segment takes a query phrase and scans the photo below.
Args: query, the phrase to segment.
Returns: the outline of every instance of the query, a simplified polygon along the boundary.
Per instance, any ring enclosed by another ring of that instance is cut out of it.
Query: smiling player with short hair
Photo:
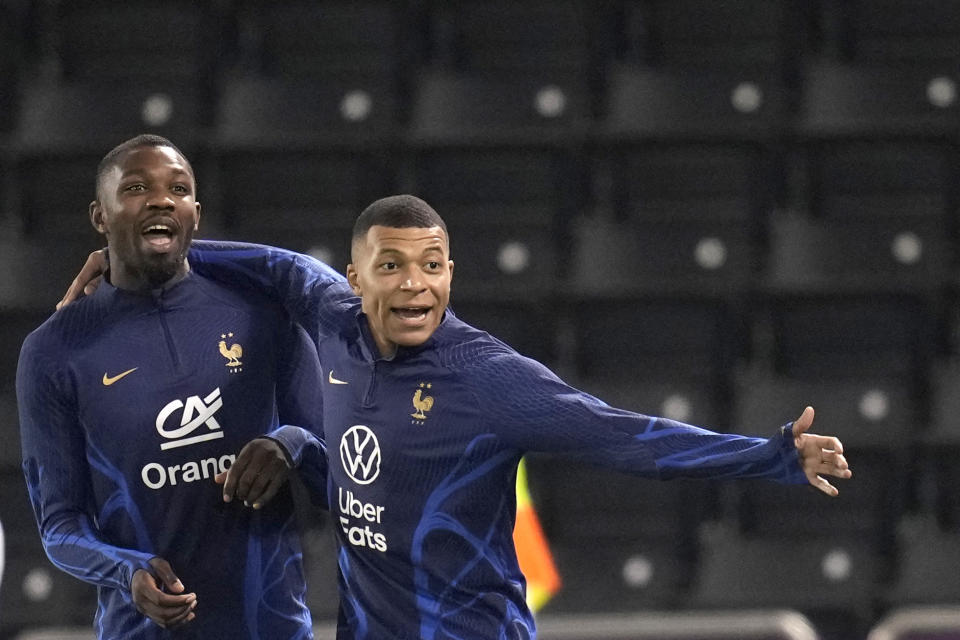
[[[214,477],[225,471],[247,442],[275,429],[283,421],[320,431],[319,363],[313,346],[277,305],[253,292],[238,292],[192,272],[186,257],[201,214],[192,167],[182,153],[167,139],[145,135],[128,140],[106,155],[98,170],[96,198],[90,205],[90,222],[106,238],[112,259],[108,282],[86,299],[57,311],[25,340],[18,364],[17,389],[22,439],[23,467],[46,553],[58,568],[98,587],[98,605],[94,625],[99,638],[312,638],[310,613],[305,603],[305,580],[291,494],[286,487],[262,510],[225,504]],[[283,450],[274,441],[259,439],[261,450],[273,455],[272,470],[282,477],[287,466]],[[260,488],[264,503],[279,484]],[[301,443],[316,438],[301,429]]]

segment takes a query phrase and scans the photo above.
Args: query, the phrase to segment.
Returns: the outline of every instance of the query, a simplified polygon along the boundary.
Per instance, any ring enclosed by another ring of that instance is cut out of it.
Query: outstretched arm
[[[850,472],[837,439],[805,433],[813,419],[812,409],[803,414],[796,424],[785,425],[770,439],[720,433],[662,418],[647,416],[611,407],[596,398],[565,384],[543,365],[517,355],[504,355],[487,360],[478,370],[480,383],[475,385],[489,422],[501,437],[523,451],[541,451],[563,453],[592,464],[654,478],[692,477],[711,478],[764,478],[795,484],[810,482],[826,493],[836,496],[836,489],[817,477],[819,473],[849,478]]]

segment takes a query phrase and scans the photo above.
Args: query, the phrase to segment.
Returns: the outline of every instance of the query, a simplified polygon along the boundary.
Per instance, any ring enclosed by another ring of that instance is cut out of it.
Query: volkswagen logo
[[[350,478],[358,484],[363,485],[369,484],[376,479],[380,471],[381,453],[378,441],[372,430],[363,425],[356,425],[349,428],[342,436],[339,449],[342,464],[345,471]]]

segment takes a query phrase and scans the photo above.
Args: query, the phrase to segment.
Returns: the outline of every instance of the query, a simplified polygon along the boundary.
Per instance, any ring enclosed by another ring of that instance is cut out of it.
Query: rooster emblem
[[[420,383],[419,387],[415,392],[412,401],[417,412],[411,414],[412,417],[422,421],[427,419],[426,412],[430,411],[434,404],[434,398],[431,396],[423,396],[423,389],[430,389],[432,385],[429,383]]]
[[[243,350],[240,344],[235,343],[228,348],[226,344],[226,338],[232,338],[234,334],[232,332],[227,334],[221,334],[221,339],[218,344],[220,354],[228,360],[226,364],[227,367],[240,367],[242,364],[239,358],[243,355]]]

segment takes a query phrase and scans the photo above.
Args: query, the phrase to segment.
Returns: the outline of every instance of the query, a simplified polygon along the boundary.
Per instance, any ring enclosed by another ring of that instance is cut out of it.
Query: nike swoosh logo
[[[328,379],[329,383],[334,384],[343,385],[350,384],[346,381],[340,380],[335,378],[333,375],[332,369],[328,375]]]
[[[112,377],[108,377],[107,372],[104,373],[102,381],[104,386],[109,386],[131,373],[137,370],[138,367],[135,367]]]

